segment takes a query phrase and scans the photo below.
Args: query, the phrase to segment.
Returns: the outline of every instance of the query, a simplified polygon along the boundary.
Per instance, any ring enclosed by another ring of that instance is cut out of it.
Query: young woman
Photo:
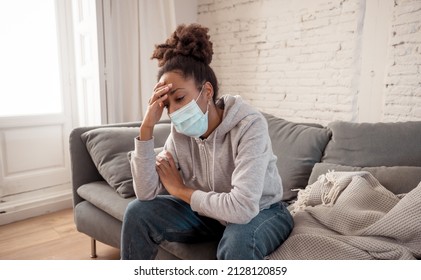
[[[218,92],[217,78],[209,65],[212,59],[212,44],[209,40],[208,29],[197,24],[181,25],[164,44],[157,45],[152,58],[158,59],[160,68],[156,85],[143,121],[130,160],[137,199],[129,204],[124,217],[122,235],[122,259],[154,259],[159,245],[163,240],[188,243],[219,240],[216,258],[221,259],[262,259],[278,247],[288,236],[293,226],[292,217],[282,203],[282,185],[276,165],[276,157],[273,153],[266,120],[257,110],[247,104],[238,96],[226,96],[216,99]],[[154,151],[153,129],[166,108],[172,123],[172,128],[162,153],[156,157]]]

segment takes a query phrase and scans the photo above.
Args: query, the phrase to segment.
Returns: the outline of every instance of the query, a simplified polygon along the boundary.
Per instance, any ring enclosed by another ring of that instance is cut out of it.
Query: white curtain
[[[141,120],[145,112],[147,104],[157,80],[157,60],[150,60],[155,44],[163,43],[174,30],[177,24],[195,21],[197,13],[197,0],[123,0],[103,0],[104,36],[107,84],[106,102],[107,122],[114,123]]]
[[[148,0],[144,1],[132,0],[104,0],[104,32],[107,85],[106,99],[107,123],[114,123],[141,120],[144,113],[145,106],[147,101],[146,94],[142,97],[142,92],[146,92],[151,90],[150,85],[151,81],[157,80],[152,76],[156,76],[157,66],[149,59],[151,55],[151,48],[155,43],[163,41],[168,35],[162,27],[162,23],[167,17],[163,15],[161,5],[168,5],[173,1],[160,1]],[[145,22],[145,16],[149,21]]]
[[[141,56],[140,65],[141,91],[142,113],[144,115],[147,104],[157,80],[157,76],[158,68],[156,60],[151,60],[150,58],[153,52],[155,44],[163,43],[176,28],[176,13],[174,5],[175,0],[162,0],[158,1],[150,0],[145,1],[140,1],[139,9],[140,19],[139,23],[140,29],[140,50]]]

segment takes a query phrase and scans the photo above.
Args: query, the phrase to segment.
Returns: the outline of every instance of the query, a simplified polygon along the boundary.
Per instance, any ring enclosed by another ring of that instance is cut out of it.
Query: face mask
[[[175,127],[176,131],[187,136],[199,138],[201,136],[207,131],[208,127],[208,107],[206,113],[203,113],[196,101],[200,98],[203,90],[203,85],[198,97],[195,101],[194,98],[191,102],[174,112],[168,115],[172,122]]]

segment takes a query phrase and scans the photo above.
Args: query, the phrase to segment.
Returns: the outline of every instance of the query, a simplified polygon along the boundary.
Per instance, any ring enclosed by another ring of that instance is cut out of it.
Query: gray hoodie
[[[276,165],[277,158],[273,153],[266,120],[261,113],[244,102],[240,96],[226,96],[221,98],[224,104],[223,120],[207,139],[194,138],[178,133],[173,126],[164,148],[172,154],[186,186],[195,189],[191,198],[191,208],[200,214],[220,221],[224,224],[228,223],[245,224],[257,215],[260,210],[267,208],[272,204],[280,201],[282,196],[282,183]],[[146,141],[135,140],[135,149],[131,155],[131,165],[136,196],[141,200],[150,200],[161,194],[166,193],[165,188],[160,184],[159,177],[155,169],[155,163],[156,159],[153,139]]]

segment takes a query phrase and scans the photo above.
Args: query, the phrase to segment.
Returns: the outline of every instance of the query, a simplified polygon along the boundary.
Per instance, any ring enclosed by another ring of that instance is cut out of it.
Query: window
[[[39,1],[29,0],[9,0],[0,2],[0,33],[2,37],[0,48],[0,117],[23,116],[61,113],[63,109],[61,90],[58,45],[58,36],[56,20],[56,6],[54,0],[43,0]]]

